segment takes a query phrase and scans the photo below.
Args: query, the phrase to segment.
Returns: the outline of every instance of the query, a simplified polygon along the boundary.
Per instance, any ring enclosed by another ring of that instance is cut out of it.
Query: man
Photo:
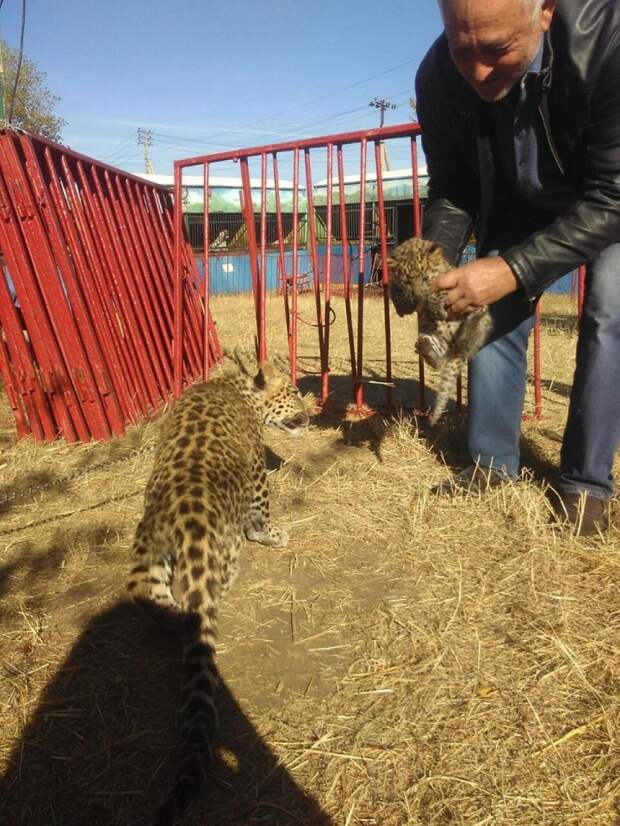
[[[605,527],[606,501],[613,492],[612,463],[620,437],[620,39],[620,3],[615,0],[440,0],[445,30],[426,55],[416,77],[417,106],[429,174],[429,199],[423,222],[423,237],[437,241],[454,265],[473,228],[480,258],[438,278],[436,287],[449,290],[446,304],[454,318],[488,302],[495,323],[491,339],[470,364],[468,445],[473,464],[440,487],[441,492],[498,484],[518,476],[520,422],[525,391],[527,342],[536,300],[547,286],[582,263],[588,262],[584,311],[579,334],[576,369],[561,457],[557,515],[579,525],[584,535]]]

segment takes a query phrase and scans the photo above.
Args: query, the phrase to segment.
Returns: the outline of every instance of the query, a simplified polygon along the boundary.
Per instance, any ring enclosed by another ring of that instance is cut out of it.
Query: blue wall
[[[218,295],[251,292],[252,288],[249,254],[225,255],[211,253],[209,262],[211,294]],[[267,291],[275,291],[278,286],[277,282],[279,255],[278,251],[270,250],[266,255]],[[343,284],[343,263],[342,246],[335,243],[332,247],[332,272],[331,279],[333,284]],[[573,273],[569,273],[550,286],[546,291],[550,293],[571,294],[573,282]],[[305,248],[298,251],[298,274],[312,273],[311,257],[309,251]],[[349,264],[353,282],[357,284],[359,254],[357,245],[349,245]],[[365,245],[365,282],[368,283],[371,271],[370,245]],[[321,278],[325,269],[326,249],[325,245],[317,245]],[[286,270],[289,277],[292,272],[292,252],[288,249],[285,253]],[[203,265],[202,255],[197,255],[196,259],[199,271],[202,277]],[[467,247],[462,262],[473,259],[473,256]]]
[[[209,259],[210,289],[212,295],[251,292],[252,286],[249,254],[233,255],[212,254]],[[267,291],[277,290],[279,255],[277,251],[270,250],[266,254],[266,269]],[[343,283],[343,262],[342,245],[332,245],[332,267],[331,279],[334,284]],[[298,274],[312,273],[312,268],[310,252],[305,248],[298,251]],[[357,282],[359,262],[358,246],[349,246],[349,263],[352,278]],[[317,245],[321,278],[325,270],[326,252],[326,245]],[[365,246],[365,283],[369,281],[371,270],[370,245]],[[293,255],[288,249],[284,254],[286,271],[289,276],[292,272]],[[202,255],[197,255],[196,260],[201,277],[203,272],[203,262]]]

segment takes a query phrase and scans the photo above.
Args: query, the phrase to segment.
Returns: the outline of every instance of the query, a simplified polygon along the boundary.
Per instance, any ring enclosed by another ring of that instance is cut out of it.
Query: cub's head
[[[426,294],[429,288],[429,282],[436,276],[448,270],[449,266],[440,247],[433,242],[418,238],[411,238],[397,246],[387,261],[390,275],[390,293],[395,309],[400,316],[411,314],[416,310],[418,300]]]
[[[275,369],[270,362],[266,361],[261,363],[258,371],[253,379],[255,392],[262,397],[263,423],[282,430],[294,437],[304,436],[311,413],[311,403],[301,395],[298,389],[292,385],[287,377]]]

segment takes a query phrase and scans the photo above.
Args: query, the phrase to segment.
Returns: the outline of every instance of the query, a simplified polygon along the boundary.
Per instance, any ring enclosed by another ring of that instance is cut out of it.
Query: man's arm
[[[441,246],[448,261],[453,264],[457,262],[469,237],[478,211],[479,195],[479,183],[464,161],[462,149],[459,141],[463,136],[456,133],[450,107],[446,102],[448,95],[444,85],[446,73],[447,49],[444,39],[440,38],[433,46],[424,59],[416,76],[416,101],[418,118],[422,128],[422,144],[426,160],[429,177],[428,201],[423,218],[423,238],[437,242]]]
[[[583,142],[587,155],[580,199],[547,227],[527,238],[523,243],[502,251],[502,257],[510,267],[528,296],[533,299],[555,280],[583,263],[593,260],[609,245],[620,241],[620,47],[611,48],[606,65],[599,78],[593,95],[589,124],[583,136]]]

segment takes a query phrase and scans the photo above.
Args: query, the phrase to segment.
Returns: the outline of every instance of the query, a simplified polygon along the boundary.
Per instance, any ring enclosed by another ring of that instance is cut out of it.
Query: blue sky
[[[75,150],[135,172],[143,170],[142,150],[137,143],[137,127],[153,130],[151,153],[156,172],[169,173],[174,159],[233,148],[378,126],[379,112],[367,105],[374,96],[391,99],[398,107],[386,113],[386,124],[403,123],[412,117],[408,102],[417,65],[442,28],[436,0],[357,0],[346,2],[319,0],[304,5],[288,0],[105,0],[27,0],[25,52],[46,73],[48,89],[62,98],[56,110],[67,122],[62,140]],[[18,46],[22,0],[4,0],[0,13],[0,32],[12,47]],[[407,165],[406,149],[393,148],[392,166]]]

